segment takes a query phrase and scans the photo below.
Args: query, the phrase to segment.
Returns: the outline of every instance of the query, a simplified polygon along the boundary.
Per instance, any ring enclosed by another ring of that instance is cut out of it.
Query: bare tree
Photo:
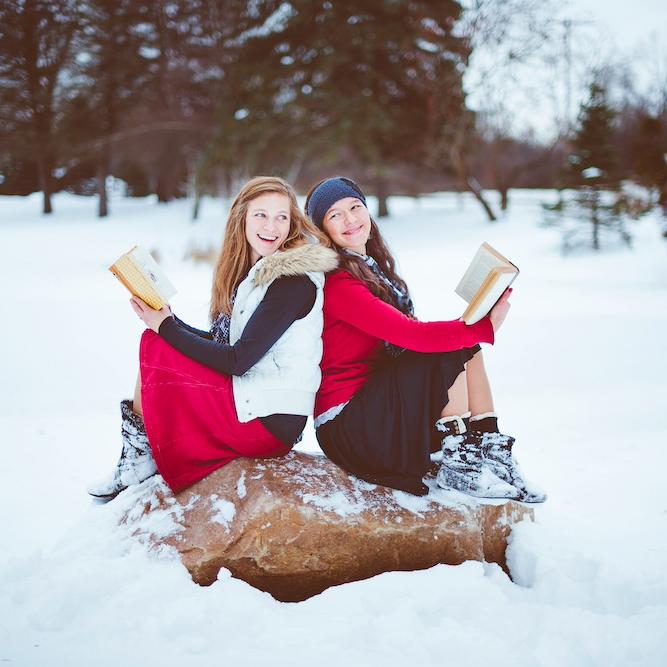
[[[592,71],[601,71],[612,59],[613,45],[601,26],[588,18],[582,10],[572,3],[557,3],[553,0],[469,0],[463,4],[466,8],[463,27],[471,42],[471,57],[465,80],[468,104],[477,114],[477,128],[484,140],[485,158],[492,163],[493,181],[501,196],[501,207],[507,207],[510,188],[544,160],[553,161],[566,146],[573,130],[577,108],[585,96]],[[542,156],[531,150],[516,150],[518,144],[544,147]],[[614,70],[619,71],[620,64],[616,58]]]

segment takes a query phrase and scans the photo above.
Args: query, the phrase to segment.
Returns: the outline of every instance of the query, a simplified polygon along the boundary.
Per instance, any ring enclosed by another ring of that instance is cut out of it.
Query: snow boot
[[[494,411],[474,416],[470,421],[470,428],[472,432],[478,439],[482,448],[486,465],[501,479],[511,484],[517,488],[520,494],[517,499],[524,502],[539,503],[546,501],[546,494],[540,489],[526,481],[517,462],[512,453],[512,449],[515,439],[511,436],[505,435],[499,432],[497,415]]]
[[[442,444],[443,457],[436,481],[441,488],[457,490],[472,496],[484,498],[516,498],[520,492],[510,484],[497,477],[488,467],[484,466],[484,454],[479,439],[468,430],[465,420],[461,417],[454,416],[439,419],[435,425],[437,430],[443,433]]]
[[[485,463],[496,476],[505,482],[515,487],[519,493],[517,500],[529,503],[542,503],[547,499],[547,495],[539,488],[527,482],[512,452],[515,438],[498,432],[487,432],[471,431],[479,442],[484,456]]]
[[[115,469],[110,477],[88,488],[88,494],[101,499],[110,500],[131,485],[140,483],[157,473],[157,468],[150,447],[146,433],[142,416],[132,410],[133,402],[129,400],[124,400],[120,403],[122,422],[121,430],[122,440],[122,449],[120,457]]]

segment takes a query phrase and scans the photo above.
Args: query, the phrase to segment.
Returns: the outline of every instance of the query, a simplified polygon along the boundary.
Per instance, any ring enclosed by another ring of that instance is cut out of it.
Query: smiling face
[[[245,232],[246,238],[251,248],[251,260],[253,264],[263,257],[273,254],[286,240],[290,231],[290,200],[285,194],[271,192],[260,195],[248,203],[245,222]]]
[[[371,222],[368,210],[360,199],[352,197],[346,197],[338,201],[328,209],[323,220],[323,228],[335,244],[342,248],[352,250],[361,254],[366,254],[366,245],[371,229]]]

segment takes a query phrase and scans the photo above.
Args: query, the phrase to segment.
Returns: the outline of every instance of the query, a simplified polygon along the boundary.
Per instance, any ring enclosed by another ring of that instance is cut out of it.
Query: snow
[[[302,495],[303,502],[307,504],[312,504],[323,509],[329,510],[334,512],[340,516],[347,516],[358,515],[365,511],[367,507],[365,503],[361,501],[352,501],[343,491],[340,491],[325,495],[306,493]]]
[[[224,525],[227,530],[235,515],[236,510],[235,506],[231,501],[221,498],[215,494],[213,494],[210,499],[213,512],[211,516],[211,520]]]
[[[131,394],[138,366],[137,347],[141,326],[107,266],[135,243],[158,250],[164,267],[179,291],[171,305],[192,325],[206,327],[211,267],[184,259],[185,249],[219,243],[227,202],[205,200],[201,222],[189,223],[190,201],[161,205],[150,199],[112,199],[110,220],[94,219],[95,200],[57,194],[52,219],[39,216],[40,196],[0,198],[0,258],[4,291],[1,426],[3,435],[0,487],[0,661],[12,665],[209,665],[217,663],[295,665],[444,665],[666,665],[663,635],[667,622],[667,502],[663,476],[667,466],[666,355],[662,354],[667,313],[667,243],[660,236],[657,216],[632,224],[634,250],[617,245],[561,257],[559,231],[540,227],[540,203],[553,196],[546,192],[515,192],[508,216],[492,226],[468,197],[447,194],[390,200],[393,216],[381,224],[414,296],[421,319],[456,318],[464,306],[452,290],[480,242],[486,240],[521,267],[512,300],[513,308],[493,347],[484,350],[502,428],[517,437],[516,453],[525,472],[550,493],[546,505],[536,508],[536,521],[515,526],[507,554],[515,584],[496,566],[473,562],[416,572],[395,572],[331,589],[301,604],[282,604],[222,571],[217,582],[206,589],[195,585],[171,549],[148,551],[131,518],[119,527],[118,520],[130,508],[138,514],[164,485],[158,477],[129,490],[107,505],[92,502],[85,492],[86,484],[110,471],[120,451],[118,400]],[[166,500],[151,518],[151,529],[165,535],[177,530],[180,510]],[[393,493],[394,501],[418,513],[430,502],[461,502],[462,495],[433,490],[427,501]],[[310,427],[299,449],[317,450]],[[229,521],[228,500],[217,498],[219,515]],[[242,497],[245,481],[239,478],[236,491]]]
[[[247,490],[245,484],[245,471],[243,471],[240,476],[237,482],[237,494],[239,498],[243,498],[247,495]]]

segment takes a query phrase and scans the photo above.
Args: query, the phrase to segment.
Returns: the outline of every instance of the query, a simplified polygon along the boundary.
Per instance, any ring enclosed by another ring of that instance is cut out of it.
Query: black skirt
[[[429,491],[422,479],[430,466],[430,452],[439,451],[441,436],[434,426],[448,400],[448,391],[466,364],[481,348],[477,345],[459,351],[439,353],[419,353],[406,350],[394,359],[389,359],[373,371],[364,386],[354,396],[339,415],[317,429],[317,439],[323,451],[333,462],[361,479],[418,495],[425,495]]]

